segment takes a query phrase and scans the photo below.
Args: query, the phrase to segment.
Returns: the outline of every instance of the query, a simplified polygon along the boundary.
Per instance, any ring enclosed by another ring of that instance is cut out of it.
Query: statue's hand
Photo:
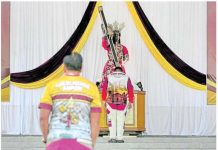
[[[106,34],[106,32],[105,28],[103,24],[101,24],[101,28],[104,35]]]

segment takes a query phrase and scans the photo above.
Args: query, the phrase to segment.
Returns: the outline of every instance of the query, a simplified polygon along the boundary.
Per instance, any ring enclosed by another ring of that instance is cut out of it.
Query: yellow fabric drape
[[[35,82],[29,83],[21,83],[11,82],[12,84],[13,85],[21,88],[25,88],[30,89],[39,88],[44,86],[50,81],[56,78],[61,76],[63,73],[63,63],[61,66],[48,76],[43,79],[40,80]],[[88,38],[94,24],[98,14],[98,6],[102,5],[101,4],[101,2],[97,2],[93,13],[89,23],[85,31],[80,40],[76,46],[73,50],[80,53]]]
[[[1,102],[9,102],[10,98],[9,99],[10,92],[10,88],[8,87],[1,89]],[[7,76],[7,77],[2,80],[1,81],[1,85],[5,84],[6,82],[10,81],[10,75]]]
[[[210,105],[216,105],[216,93],[212,91],[208,90],[207,93],[207,104]]]
[[[207,80],[207,84],[211,86],[216,88],[216,83],[208,79]]]
[[[191,88],[199,90],[206,90],[206,85],[202,85],[194,81],[193,81],[182,74],[178,71],[169,63],[168,62],[161,54],[158,50],[153,42],[149,36],[142,23],[136,11],[132,2],[127,2],[128,8],[131,14],[134,21],[135,25],[139,32],[143,40],[147,46],[149,50],[154,57],[157,61],[167,73],[169,73],[174,79],[183,84]]]
[[[9,102],[10,89],[11,88],[7,87],[3,89],[1,89],[1,102]]]
[[[216,92],[210,91],[208,88],[207,95],[207,104],[210,105],[216,105]],[[209,79],[207,79],[207,84],[215,88],[216,88],[216,83],[212,81]]]
[[[2,80],[1,81],[1,85],[2,85],[10,80],[10,75],[7,76],[7,77]]]

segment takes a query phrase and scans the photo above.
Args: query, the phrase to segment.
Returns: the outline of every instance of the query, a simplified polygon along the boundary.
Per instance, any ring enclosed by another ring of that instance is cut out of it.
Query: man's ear
[[[64,67],[64,72],[68,71],[67,70],[65,64]]]

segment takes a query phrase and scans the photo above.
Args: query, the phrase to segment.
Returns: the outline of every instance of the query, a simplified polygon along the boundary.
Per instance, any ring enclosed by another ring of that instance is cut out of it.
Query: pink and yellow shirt
[[[40,101],[39,108],[42,109],[47,109],[52,111],[51,119],[49,126],[48,143],[62,139],[77,139],[78,141],[82,141],[86,144],[91,145],[92,140],[91,139],[90,115],[91,112],[101,112],[101,102],[99,93],[98,89],[95,84],[84,78],[80,76],[63,76],[51,82],[46,86],[43,96]]]

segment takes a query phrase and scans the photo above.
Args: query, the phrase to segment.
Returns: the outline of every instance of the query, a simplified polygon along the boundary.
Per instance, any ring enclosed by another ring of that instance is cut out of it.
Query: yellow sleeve
[[[93,92],[94,96],[93,94],[93,99],[91,103],[91,112],[101,112],[101,101],[99,91],[96,85],[94,85],[93,88]]]
[[[47,86],[46,84],[46,87],[45,87],[43,95],[40,101],[39,108],[40,109],[45,109],[52,110],[52,105],[51,90],[51,86],[50,82]]]

